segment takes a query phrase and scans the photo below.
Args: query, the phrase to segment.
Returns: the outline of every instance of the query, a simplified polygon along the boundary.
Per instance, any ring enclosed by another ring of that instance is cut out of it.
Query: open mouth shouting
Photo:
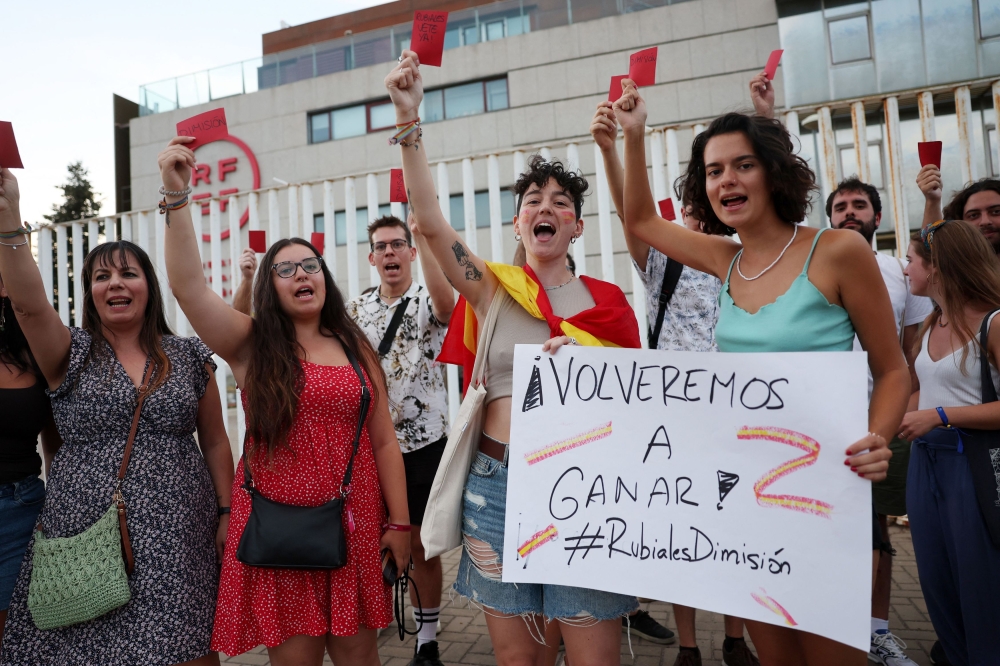
[[[108,300],[107,303],[112,311],[121,311],[127,309],[133,300],[125,297],[116,297]]]
[[[721,203],[724,209],[729,212],[734,212],[739,210],[744,207],[748,200],[748,196],[736,194],[732,194],[721,197]]]
[[[398,276],[401,269],[401,265],[397,262],[387,262],[383,267],[385,272],[387,276]]]
[[[294,297],[300,300],[308,300],[312,299],[314,295],[314,291],[311,287],[307,286],[303,286],[296,290]]]
[[[556,227],[552,223],[545,221],[541,221],[534,226],[533,233],[536,239],[543,241],[549,241],[556,233]]]

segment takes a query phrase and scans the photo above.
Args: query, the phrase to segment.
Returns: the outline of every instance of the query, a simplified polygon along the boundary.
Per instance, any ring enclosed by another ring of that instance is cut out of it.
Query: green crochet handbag
[[[128,577],[133,571],[134,563],[126,521],[125,504],[121,489],[138,426],[152,364],[148,360],[142,383],[138,390],[138,401],[117,479],[111,505],[98,521],[79,534],[68,537],[45,538],[40,525],[34,536],[32,567],[27,602],[34,624],[41,630],[59,628],[92,620],[126,604],[131,598]]]

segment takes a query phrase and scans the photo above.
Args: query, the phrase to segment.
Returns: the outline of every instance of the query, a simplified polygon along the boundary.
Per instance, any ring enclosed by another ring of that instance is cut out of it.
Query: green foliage
[[[94,192],[93,187],[89,180],[89,171],[83,167],[82,162],[78,161],[68,165],[69,178],[65,184],[56,188],[62,190],[65,201],[60,205],[53,204],[52,208],[53,214],[43,216],[48,221],[54,223],[69,222],[97,216],[101,208],[101,203],[95,200],[99,193]]]

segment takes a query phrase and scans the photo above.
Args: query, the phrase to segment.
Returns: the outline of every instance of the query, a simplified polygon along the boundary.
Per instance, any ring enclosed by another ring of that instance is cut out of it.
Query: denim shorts
[[[0,610],[8,609],[11,597],[21,566],[24,555],[36,524],[37,518],[42,508],[45,495],[44,484],[38,476],[26,478],[16,483],[0,484]]]
[[[485,607],[509,615],[541,614],[550,619],[563,619],[589,616],[596,620],[611,620],[627,615],[639,607],[636,597],[582,588],[546,584],[506,583],[484,574],[474,564],[467,544],[463,550],[454,589],[460,594]],[[464,495],[463,516],[463,535],[486,542],[500,558],[496,562],[502,562],[508,469],[504,463],[478,452],[472,463]]]

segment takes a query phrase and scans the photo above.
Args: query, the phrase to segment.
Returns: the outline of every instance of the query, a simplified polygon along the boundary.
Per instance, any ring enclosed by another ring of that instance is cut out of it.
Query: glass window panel
[[[444,49],[446,50],[458,47],[461,45],[460,32],[458,28],[448,29],[445,35]]]
[[[462,28],[462,41],[463,45],[471,45],[478,42],[478,31],[476,25],[472,25]]]
[[[487,111],[493,111],[508,108],[509,104],[508,100],[507,79],[499,79],[485,82],[486,90],[486,97]]]
[[[314,231],[317,233],[325,233],[325,216],[323,213],[314,214]]]
[[[882,150],[880,144],[869,144],[868,149],[869,158],[870,180],[872,185],[878,189],[884,188],[882,162]]]
[[[311,142],[314,143],[324,142],[330,140],[329,125],[329,114],[327,113],[312,115],[310,119],[311,129]]]
[[[443,90],[434,90],[426,93],[423,102],[421,103],[422,109],[418,112],[423,122],[432,122],[444,120],[443,94]]]
[[[332,112],[333,138],[336,140],[365,134],[367,130],[366,121],[366,109],[364,105],[340,109]]]
[[[868,15],[830,21],[828,24],[832,58],[834,64],[844,63],[871,58]]]
[[[484,113],[484,105],[483,84],[479,82],[452,87],[444,89],[445,111],[448,119]]]
[[[502,39],[504,36],[504,19],[499,19],[501,20],[492,21],[483,25],[484,41],[490,41]]]
[[[526,15],[524,16],[517,16],[507,19],[507,36],[509,37],[530,32],[530,17]]]
[[[1000,0],[979,0],[979,11],[980,35],[982,39],[1000,36]]]
[[[460,194],[452,194],[449,198],[451,225],[455,230],[464,231],[465,227],[464,208],[464,195]]]
[[[396,118],[394,107],[391,101],[376,105],[372,105],[369,109],[370,127],[373,131],[389,127],[394,127]]]
[[[839,150],[840,156],[841,172],[845,178],[859,174],[859,170],[854,147],[842,148]]]
[[[988,160],[991,165],[991,171],[993,176],[997,176],[1000,175],[1000,164],[998,164],[997,155],[997,143],[998,137],[997,130],[994,128],[988,130],[986,144]]]

